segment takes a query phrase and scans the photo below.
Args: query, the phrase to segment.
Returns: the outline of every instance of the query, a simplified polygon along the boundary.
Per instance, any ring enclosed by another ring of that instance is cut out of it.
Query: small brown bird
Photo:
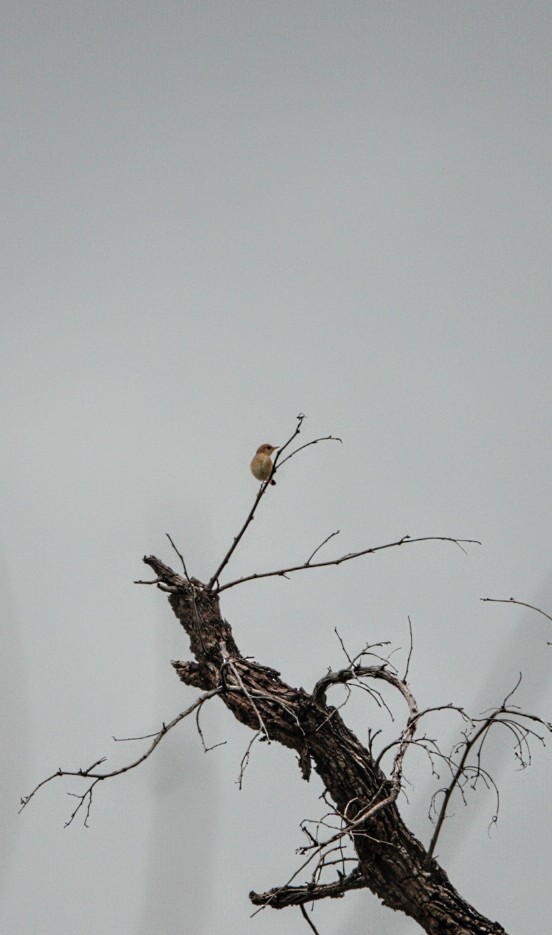
[[[270,484],[275,485],[276,483],[271,477],[273,466],[271,458],[272,452],[277,450],[278,446],[273,446],[269,444],[263,444],[258,449],[251,462],[250,468],[253,475],[256,479],[262,482],[266,482],[270,479]]]

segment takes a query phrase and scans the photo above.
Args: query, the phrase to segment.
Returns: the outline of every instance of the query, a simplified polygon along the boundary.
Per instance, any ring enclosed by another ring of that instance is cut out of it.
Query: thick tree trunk
[[[162,586],[170,590],[170,604],[189,637],[195,661],[173,663],[182,682],[205,690],[222,688],[221,697],[227,707],[239,721],[254,730],[265,729],[270,738],[296,751],[303,776],[307,779],[312,762],[338,812],[350,822],[366,810],[389,796],[390,780],[375,763],[369,752],[346,726],[336,709],[327,705],[322,693],[312,694],[286,685],[275,671],[243,658],[234,641],[230,625],[221,618],[218,596],[197,580],[182,578],[154,557],[144,559],[153,568]],[[360,865],[349,877],[350,885],[321,887],[315,898],[340,895],[348,889],[365,885],[386,905],[411,917],[430,935],[506,935],[503,927],[485,918],[459,896],[443,870],[405,825],[394,802],[390,801],[368,819],[355,826],[352,835]],[[252,893],[253,902],[259,904],[267,902],[275,908],[310,901],[313,897],[308,887],[283,887],[261,896]]]

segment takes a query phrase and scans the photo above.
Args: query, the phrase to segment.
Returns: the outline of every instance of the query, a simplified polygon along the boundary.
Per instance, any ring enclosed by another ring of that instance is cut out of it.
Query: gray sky
[[[309,2],[3,3],[4,251],[2,336],[2,571],[4,736],[2,894],[0,917],[5,931],[119,935],[307,932],[299,912],[251,914],[247,893],[285,882],[298,864],[299,821],[320,814],[319,785],[302,783],[293,755],[273,745],[255,748],[242,792],[235,783],[249,736],[216,701],[202,716],[206,740],[228,743],[204,756],[193,722],[181,724],[145,766],[98,789],[89,828],[63,828],[80,785],[64,781],[43,791],[19,818],[18,798],[59,766],[81,768],[103,755],[120,764],[143,748],[110,739],[152,732],[193,700],[168,665],[189,649],[161,593],[134,586],[144,552],[174,561],[164,533],[170,531],[197,577],[208,579],[246,514],[257,489],[247,467],[256,445],[286,440],[300,411],[307,413],[302,439],[332,433],[344,440],[308,450],[283,472],[228,570],[228,578],[305,559],[326,534],[341,529],[327,556],[412,536],[446,535],[481,539],[465,556],[451,544],[414,545],[328,570],[246,585],[226,593],[221,604],[243,652],[280,669],[287,681],[310,688],[328,666],[343,664],[334,626],[354,652],[370,639],[407,647],[409,614],[416,638],[410,683],[422,705],[454,701],[478,712],[503,698],[523,670],[519,701],[551,717],[549,624],[521,608],[481,603],[480,597],[515,597],[552,611],[550,374],[551,318],[551,6],[545,2]],[[550,935],[550,756],[535,747],[533,768],[519,772],[504,735],[492,749],[502,800],[499,825],[486,834],[495,806],[492,796],[477,792],[468,810],[459,803],[437,850],[460,893],[511,932]],[[314,917],[323,935],[362,930],[407,935],[420,931],[365,893],[318,907]],[[415,783],[403,814],[426,844],[432,831],[425,817],[432,788],[427,767],[413,759],[406,772]],[[363,696],[348,710],[362,737],[381,715]],[[435,725],[452,741],[453,722]]]

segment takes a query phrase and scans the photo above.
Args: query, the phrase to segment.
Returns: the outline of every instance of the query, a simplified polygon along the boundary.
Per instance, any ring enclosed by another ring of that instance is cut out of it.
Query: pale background
[[[251,913],[247,892],[284,883],[298,864],[299,821],[320,814],[319,783],[304,784],[290,750],[257,745],[241,793],[235,782],[249,737],[215,699],[202,718],[207,741],[228,743],[204,756],[193,721],[179,725],[144,766],[97,789],[88,831],[80,821],[64,830],[79,782],[54,782],[18,817],[18,799],[57,767],[83,768],[104,753],[114,765],[133,757],[144,745],[115,745],[110,737],[149,733],[197,696],[178,682],[168,661],[187,656],[188,646],[161,592],[133,585],[146,552],[176,563],[164,534],[171,531],[194,574],[206,581],[246,515],[257,488],[247,468],[257,444],[286,440],[300,410],[308,415],[301,439],[333,433],[345,442],[311,448],[282,472],[227,573],[229,577],[303,560],[329,532],[341,529],[327,556],[416,535],[470,536],[483,541],[463,555],[453,544],[414,545],[319,572],[249,584],[225,594],[221,605],[243,652],[280,669],[286,681],[310,688],[328,667],[344,663],[333,629],[337,625],[351,652],[382,638],[407,650],[409,614],[416,641],[409,682],[422,705],[456,701],[476,713],[501,700],[523,671],[518,701],[551,718],[552,624],[522,608],[480,603],[480,597],[516,597],[552,611],[550,378],[551,302],[552,8],[548,2],[113,2],[6,2],[3,6],[4,249],[2,339],[2,656],[3,738],[2,925],[4,932],[54,935],[307,933],[299,911]],[[507,733],[495,737],[491,762],[501,790],[500,822],[488,832],[496,802],[483,789],[455,808],[437,851],[459,892],[512,933],[550,935],[550,755],[534,744],[532,768],[518,771]],[[412,935],[421,930],[365,893],[317,906],[314,919],[322,935],[360,931]],[[431,776],[423,758],[412,756],[405,771],[414,784],[402,813],[427,844]],[[363,695],[346,714],[362,736],[383,719]],[[458,724],[451,715],[432,725],[449,745]]]

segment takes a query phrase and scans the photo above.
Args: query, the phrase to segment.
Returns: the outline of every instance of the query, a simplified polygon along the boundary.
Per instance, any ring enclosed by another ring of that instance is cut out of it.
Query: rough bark
[[[303,777],[308,778],[312,762],[339,814],[352,821],[371,806],[389,797],[390,780],[375,763],[373,757],[346,725],[335,708],[328,705],[323,692],[312,694],[285,684],[276,671],[245,658],[238,650],[230,626],[221,616],[218,596],[198,580],[179,576],[154,556],[143,559],[156,573],[159,586],[168,591],[172,609],[189,637],[194,661],[172,663],[182,681],[205,691],[222,687],[221,699],[239,721],[253,730],[266,730],[270,739],[296,751]],[[358,867],[340,884],[320,888],[315,898],[340,896],[348,889],[366,886],[387,906],[412,918],[430,935],[505,935],[505,930],[479,913],[460,896],[442,869],[405,825],[393,800],[362,822],[351,832],[359,862]],[[278,908],[310,901],[313,897],[308,887],[285,887],[266,894],[250,894],[253,902]]]

